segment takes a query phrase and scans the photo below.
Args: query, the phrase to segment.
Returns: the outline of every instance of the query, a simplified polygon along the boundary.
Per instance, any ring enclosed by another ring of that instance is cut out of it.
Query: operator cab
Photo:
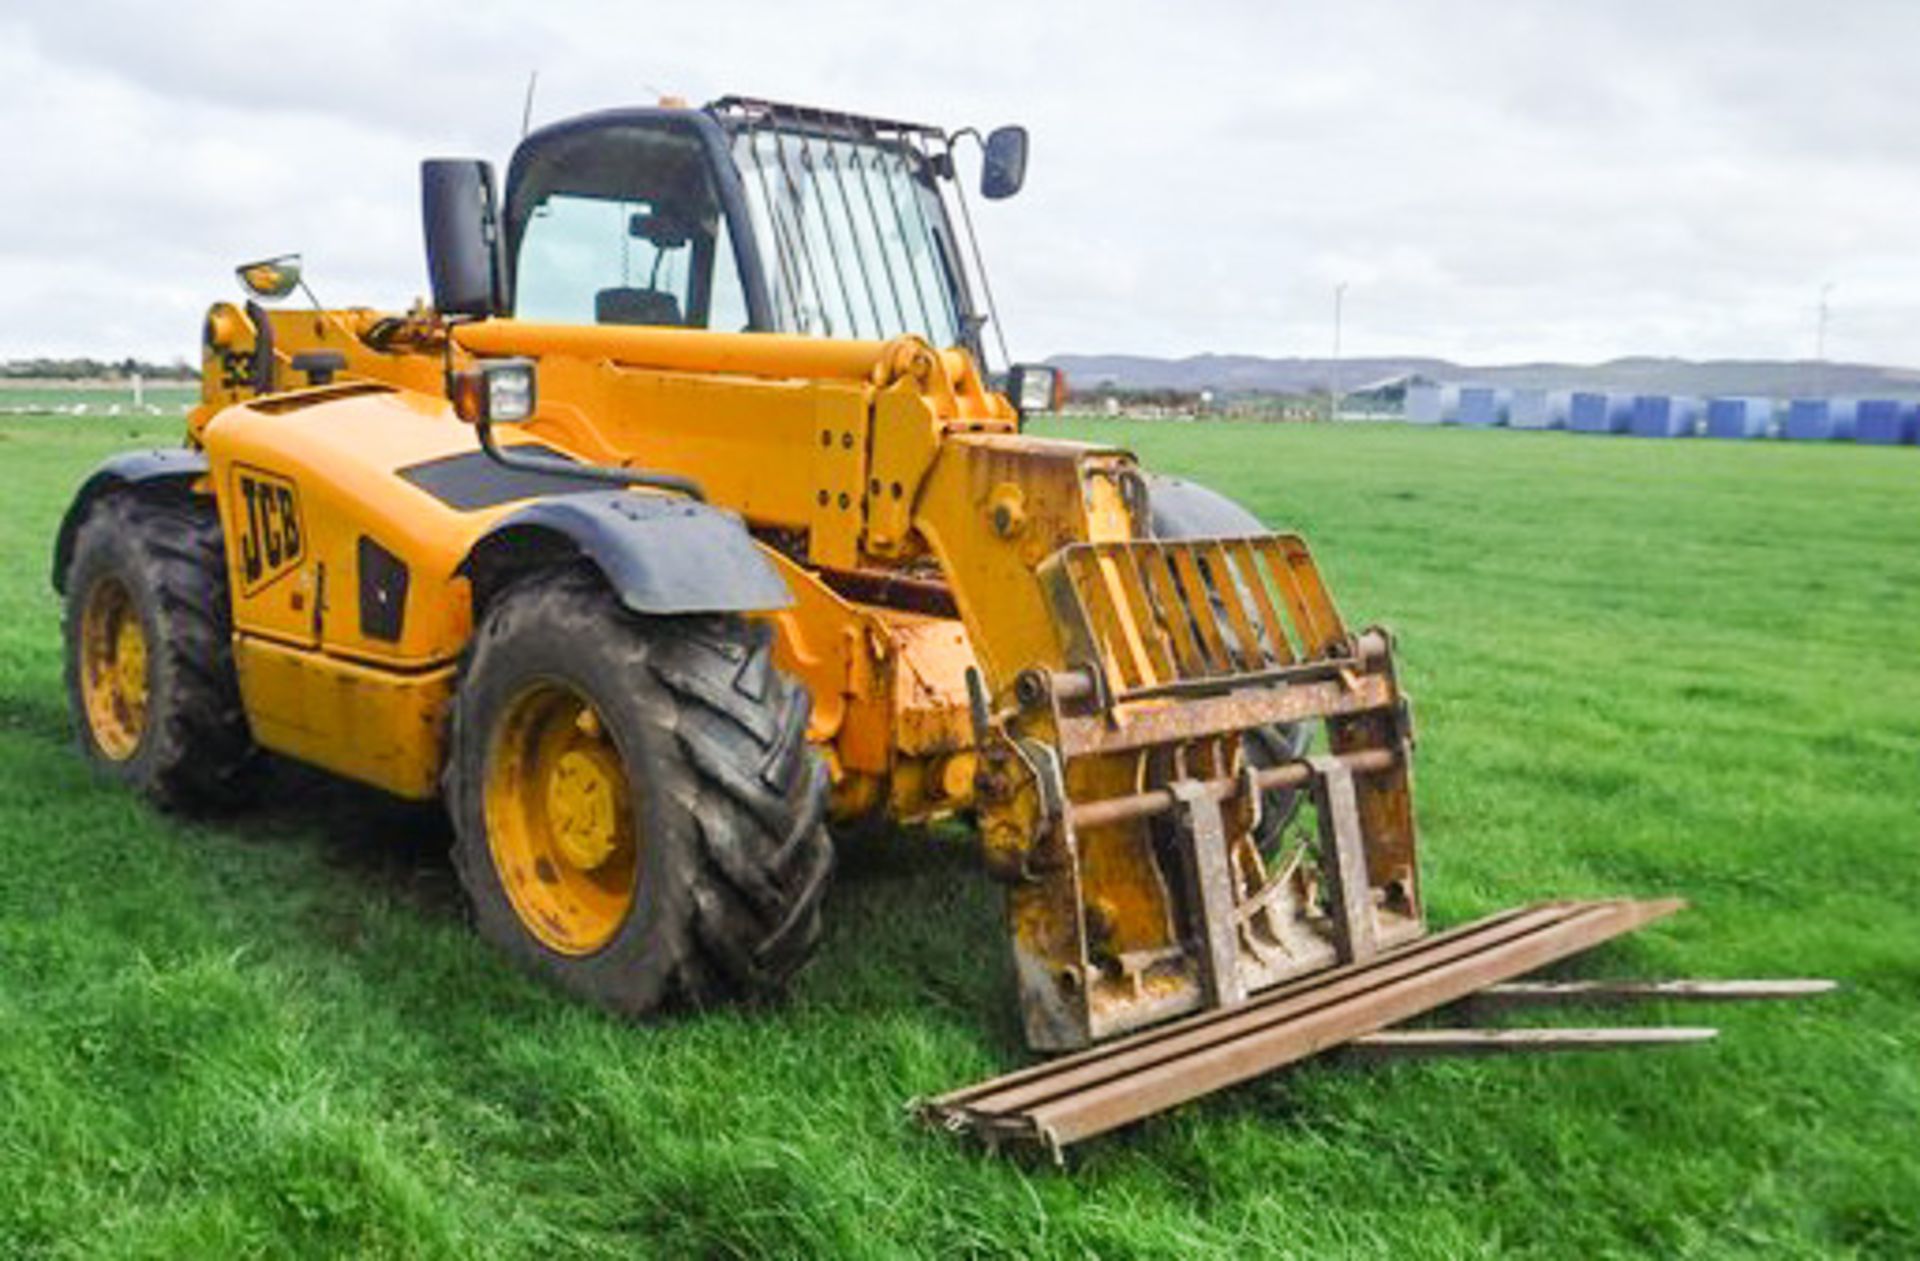
[[[979,134],[729,96],[700,109],[664,107],[606,111],[553,124],[528,136],[516,151],[508,173],[501,227],[501,313],[536,322],[643,325],[877,340],[913,333],[940,347],[964,347],[985,363],[980,334],[989,318],[977,305],[952,207],[966,225],[965,195],[955,179],[955,145]],[[1012,195],[1024,180],[1025,130],[1003,127],[984,140],[983,195],[996,199]]]
[[[986,134],[729,96],[699,109],[671,106],[605,111],[555,123],[528,136],[515,151],[498,211],[491,166],[474,160],[431,160],[423,164],[423,205],[435,309],[442,318],[510,317],[537,323],[644,326],[882,341],[912,334],[939,348],[965,349],[988,372],[982,333],[992,318],[992,303],[955,158],[962,140],[981,146],[980,193],[991,201],[1013,196],[1024,185],[1028,136],[1022,127],[1003,127]],[[1062,378],[1050,366],[1010,363],[1003,330],[993,323],[1002,373],[988,373],[1023,415],[1057,406]]]

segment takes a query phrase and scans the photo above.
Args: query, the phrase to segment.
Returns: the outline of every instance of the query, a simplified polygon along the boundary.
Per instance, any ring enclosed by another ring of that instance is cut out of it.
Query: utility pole
[[[1330,422],[1339,420],[1341,397],[1340,377],[1342,338],[1343,296],[1348,282],[1341,281],[1334,288],[1333,319],[1333,342],[1329,389],[1328,418]]]
[[[1816,396],[1823,396],[1826,388],[1826,342],[1830,311],[1829,296],[1835,287],[1831,281],[1821,286],[1818,308],[1816,340]]]

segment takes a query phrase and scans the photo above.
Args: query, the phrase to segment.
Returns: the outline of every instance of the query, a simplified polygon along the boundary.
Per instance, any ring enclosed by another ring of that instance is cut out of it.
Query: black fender
[[[109,458],[96,468],[79,487],[62,520],[56,536],[51,578],[54,589],[63,594],[77,532],[94,500],[115,489],[132,486],[176,494],[187,494],[193,482],[208,472],[209,464],[205,453],[184,447],[124,452]]]
[[[737,515],[705,504],[662,494],[607,489],[538,500],[504,518],[473,544],[456,571],[473,583],[475,618],[495,594],[518,573],[580,557],[595,565],[627,609],[650,615],[767,611],[790,607],[794,596]]]
[[[1147,485],[1151,534],[1156,538],[1237,537],[1268,534],[1271,530],[1249,510],[1218,492],[1198,483],[1163,474],[1147,474],[1144,479]]]

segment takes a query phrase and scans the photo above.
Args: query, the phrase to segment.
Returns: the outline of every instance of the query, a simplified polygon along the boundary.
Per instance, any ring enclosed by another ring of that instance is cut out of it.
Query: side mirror
[[[255,298],[271,301],[285,298],[300,284],[302,273],[300,256],[295,253],[253,262],[245,263],[236,268],[236,274],[243,288]]]
[[[505,300],[492,166],[484,161],[465,159],[433,159],[422,162],[421,175],[423,222],[433,305],[442,316],[484,317],[505,313]]]
[[[980,193],[987,199],[998,200],[1014,196],[1023,187],[1028,157],[1028,133],[1024,127],[1013,125],[996,128],[985,139]]]

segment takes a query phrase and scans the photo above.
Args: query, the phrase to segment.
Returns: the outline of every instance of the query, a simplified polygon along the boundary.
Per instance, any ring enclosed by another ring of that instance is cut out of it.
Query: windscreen
[[[907,333],[918,334],[939,348],[962,344],[964,326],[955,273],[958,263],[944,209],[922,153],[902,143],[846,139],[762,126],[738,132],[732,144],[766,269],[774,316],[784,331],[827,337],[882,339]]]

